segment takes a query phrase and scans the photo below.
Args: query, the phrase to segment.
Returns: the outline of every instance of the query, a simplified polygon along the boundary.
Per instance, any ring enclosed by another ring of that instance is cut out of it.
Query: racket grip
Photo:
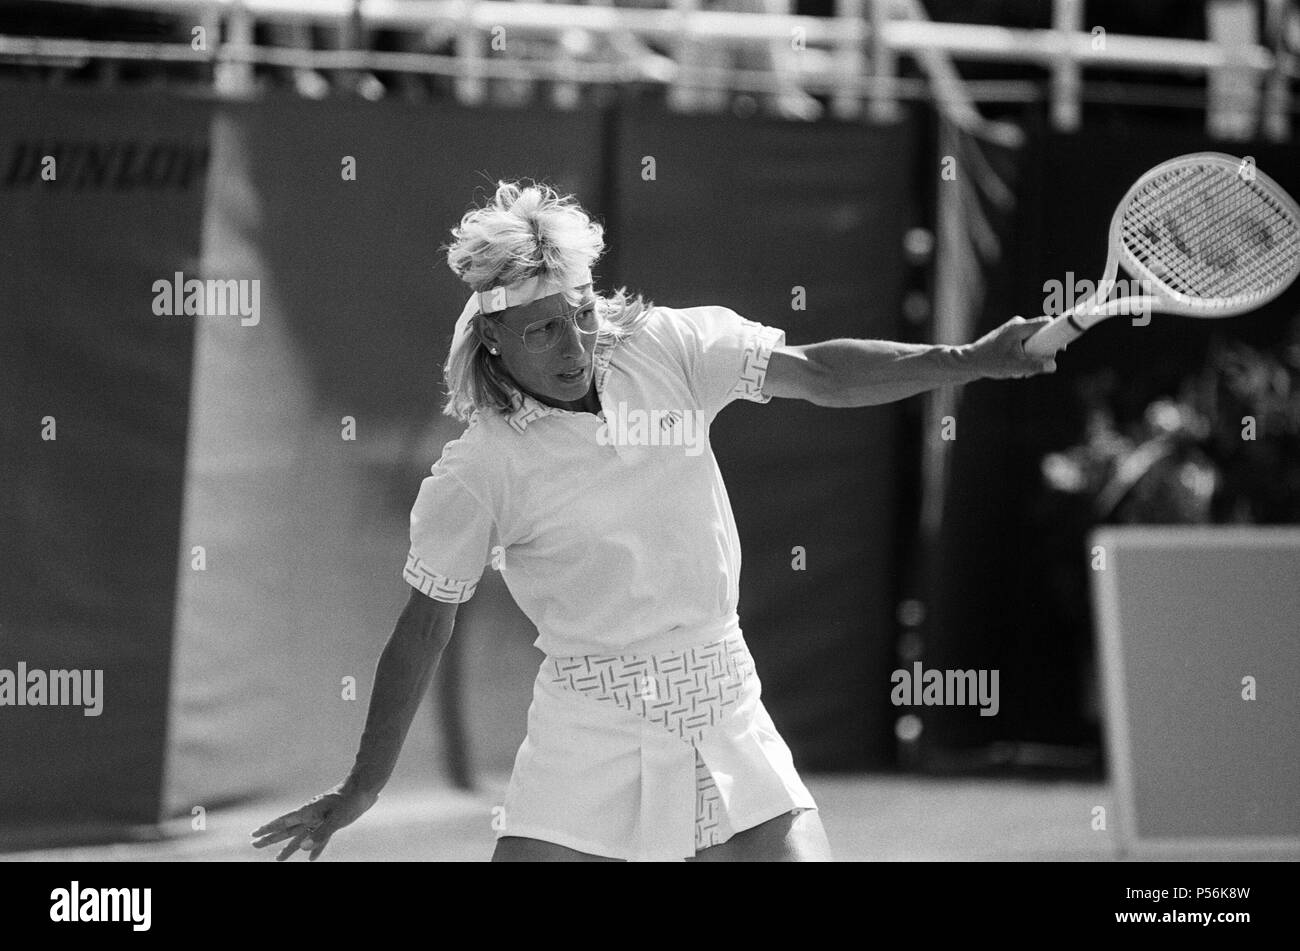
[[[1082,331],[1075,328],[1064,314],[1054,319],[1035,334],[1021,342],[1025,352],[1035,357],[1045,357],[1053,355],[1064,348],[1071,342],[1081,335]]]

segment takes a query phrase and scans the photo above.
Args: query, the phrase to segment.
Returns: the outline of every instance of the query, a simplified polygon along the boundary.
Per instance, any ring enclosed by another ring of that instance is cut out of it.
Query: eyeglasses
[[[588,335],[597,333],[600,328],[600,320],[596,312],[596,302],[591,302],[572,313],[543,319],[529,323],[521,333],[505,325],[501,318],[491,315],[486,315],[491,319],[496,320],[502,328],[522,338],[524,349],[531,353],[539,353],[547,351],[556,345],[563,335],[565,324],[572,319],[581,334]]]

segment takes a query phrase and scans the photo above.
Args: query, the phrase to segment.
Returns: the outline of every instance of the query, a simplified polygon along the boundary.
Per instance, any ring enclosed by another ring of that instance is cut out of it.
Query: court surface
[[[1112,861],[1122,859],[1113,830],[1095,831],[1091,828],[1094,807],[1101,806],[1113,814],[1113,798],[1108,784],[1092,782],[983,779],[938,779],[876,775],[804,775],[804,779],[821,806],[823,821],[838,861]],[[500,801],[508,776],[486,778],[479,793],[460,792],[443,786],[408,785],[390,789],[369,813],[334,839],[321,861],[487,861],[493,849],[492,808]],[[205,831],[193,831],[186,822],[169,826],[161,840],[3,853],[1,861],[273,861],[274,849],[254,850],[248,844],[248,831],[302,802],[288,802],[269,801],[210,811]],[[1292,859],[1298,856],[1242,854],[1193,858]]]

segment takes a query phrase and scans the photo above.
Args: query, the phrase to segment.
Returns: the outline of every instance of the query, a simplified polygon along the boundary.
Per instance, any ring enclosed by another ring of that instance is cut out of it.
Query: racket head
[[[1167,160],[1142,175],[1119,202],[1111,223],[1106,276],[1111,276],[1112,258],[1149,288],[1152,309],[1187,316],[1213,318],[1232,316],[1259,308],[1284,292],[1300,273],[1300,206],[1282,187],[1251,163],[1221,152],[1197,152]]]

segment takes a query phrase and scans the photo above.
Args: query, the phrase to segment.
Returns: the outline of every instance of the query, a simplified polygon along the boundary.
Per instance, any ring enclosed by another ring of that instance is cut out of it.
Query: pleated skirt
[[[761,701],[761,683],[740,630],[722,639],[697,647],[645,654],[611,656],[545,657],[535,680],[526,736],[518,752],[495,834],[534,838],[600,856],[643,861],[678,861],[784,813],[817,807],[797,773],[790,752]]]

